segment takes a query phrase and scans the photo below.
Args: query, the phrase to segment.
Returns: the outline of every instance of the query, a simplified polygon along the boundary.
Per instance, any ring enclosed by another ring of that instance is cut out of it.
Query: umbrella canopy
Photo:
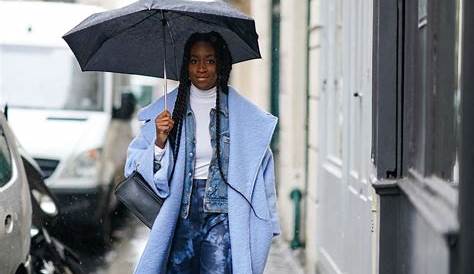
[[[179,81],[179,72],[185,43],[192,33],[216,31],[221,34],[228,44],[234,63],[261,57],[258,45],[258,37],[253,19],[247,16],[226,3],[221,1],[150,0],[142,0],[122,8],[91,15],[63,37],[75,55],[83,71],[104,71],[162,77]]]

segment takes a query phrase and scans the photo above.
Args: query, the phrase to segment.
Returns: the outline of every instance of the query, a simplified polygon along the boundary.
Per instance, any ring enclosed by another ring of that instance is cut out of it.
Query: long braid
[[[228,183],[227,179],[224,175],[221,162],[220,131],[221,124],[220,123],[220,91],[228,95],[228,84],[231,68],[232,70],[232,57],[225,41],[219,33],[215,32],[208,33],[195,33],[190,36],[185,45],[182,65],[181,66],[180,83],[178,89],[178,95],[172,117],[175,122],[174,126],[170,133],[170,141],[173,146],[174,165],[175,165],[179,149],[183,123],[183,118],[186,111],[189,98],[189,94],[191,83],[189,79],[188,63],[189,65],[191,47],[198,41],[208,42],[213,46],[216,53],[217,68],[216,115],[216,131],[214,131],[216,143],[216,154],[218,167],[221,177],[225,184],[238,193],[245,199],[250,206],[256,217],[263,220],[256,212],[251,203],[241,192]],[[173,174],[175,166],[173,166]]]
[[[183,119],[185,112],[186,114],[187,103],[189,95],[189,84],[179,84],[178,91],[177,99],[176,101],[172,116],[173,121],[175,121],[175,125],[170,133],[170,141],[173,148],[173,153],[174,159],[176,159],[179,151],[181,135],[182,131]]]
[[[218,163],[218,166],[221,176],[225,183],[231,187],[228,183],[222,171],[222,167],[220,153],[221,155],[220,148],[220,92],[225,92],[223,93],[228,94],[228,83],[230,72],[232,68],[232,58],[225,42],[218,33],[213,40],[216,53],[217,65],[217,69],[218,75],[217,80],[216,113],[216,151]]]
[[[222,170],[221,158],[220,141],[220,91],[228,95],[228,83],[230,74],[232,67],[232,58],[225,41],[218,33],[212,32],[210,34],[215,34],[215,38],[210,40],[214,42],[213,46],[214,46],[216,52],[217,66],[217,71],[218,75],[217,80],[216,105],[216,130],[215,134],[216,142],[216,155],[218,166],[219,172],[222,179],[226,185],[243,197],[250,206],[256,217],[264,221],[256,212],[250,201],[238,190],[234,188],[231,184],[229,184]]]
[[[191,47],[194,43],[191,39],[186,43],[183,58],[183,62],[181,67],[180,78],[177,97],[172,116],[172,120],[176,123],[170,133],[170,142],[172,146],[173,150],[173,156],[175,160],[172,173],[173,174],[176,163],[177,156],[180,148],[180,141],[182,132],[183,122],[183,118],[185,114],[187,109],[187,105],[189,98],[189,92],[191,84],[189,77],[189,72],[186,64],[189,63]]]
[[[196,42],[203,41],[211,43],[215,50],[218,56],[223,42],[226,48],[225,42],[219,34],[215,32],[209,33],[195,33],[190,36],[185,45],[182,63],[180,73],[180,80],[178,89],[178,93],[173,112],[172,118],[175,123],[173,128],[170,133],[170,143],[173,148],[174,165],[176,164],[177,157],[180,147],[180,142],[182,131],[184,116],[186,112],[189,98],[189,94],[191,83],[189,76],[188,66],[190,59],[191,48]],[[230,54],[227,49],[227,59],[223,62],[226,73],[222,73],[227,76],[220,78],[225,80],[225,87],[227,91],[227,83],[232,63]],[[219,47],[215,44],[219,44]],[[173,167],[174,172],[174,166]]]
[[[227,184],[227,181],[223,173],[222,168],[221,160],[220,141],[220,131],[221,133],[220,126],[220,108],[221,110],[220,101],[220,95],[221,89],[220,85],[217,85],[216,100],[216,119],[215,121],[216,125],[216,129],[214,133],[215,134],[216,146],[216,155],[218,166],[218,168],[220,172],[221,177]]]
[[[221,110],[220,101],[220,92],[225,92],[223,93],[228,94],[228,79],[230,74],[231,68],[231,63],[232,65],[230,54],[226,54],[226,48],[225,41],[222,46],[215,49],[217,57],[217,69],[218,73],[217,82],[216,108],[216,130],[215,134],[216,144],[216,152],[218,167],[221,177],[227,185],[231,187],[224,175],[222,170],[220,144],[220,108]]]

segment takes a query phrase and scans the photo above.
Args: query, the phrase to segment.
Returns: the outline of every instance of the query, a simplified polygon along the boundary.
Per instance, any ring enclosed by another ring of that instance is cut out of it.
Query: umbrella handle
[[[166,59],[164,62],[164,110],[167,110],[167,82],[166,65]]]
[[[165,112],[168,108],[167,107],[167,81],[166,62],[166,36],[165,32],[166,24],[166,20],[164,16],[164,12],[165,11],[161,10],[161,19],[163,30],[163,44],[164,56],[163,60],[164,78],[164,110]]]

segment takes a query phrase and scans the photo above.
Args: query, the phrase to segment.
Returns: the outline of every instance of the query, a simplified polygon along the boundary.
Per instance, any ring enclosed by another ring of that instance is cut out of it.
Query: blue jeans
[[[194,184],[191,196],[190,212],[186,219],[179,217],[178,219],[168,262],[167,273],[192,274],[232,274],[230,237],[227,213],[208,213],[204,212],[203,200],[205,195],[206,179],[193,179]]]

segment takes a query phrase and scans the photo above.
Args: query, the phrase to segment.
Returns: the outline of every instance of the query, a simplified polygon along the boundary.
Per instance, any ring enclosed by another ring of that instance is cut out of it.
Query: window
[[[373,50],[372,107],[372,159],[376,167],[377,178],[394,178],[401,177],[402,173],[402,162],[403,152],[401,144],[403,133],[403,128],[401,123],[403,115],[402,106],[403,94],[402,90],[403,86],[403,55],[404,5],[403,1],[374,1],[374,23]]]
[[[12,107],[69,110],[80,110],[101,111],[104,107],[103,73],[97,72],[82,72],[77,62],[68,48],[10,45],[0,45],[0,79],[1,100],[8,103]]]
[[[425,177],[433,175],[449,182],[453,182],[456,163],[457,137],[456,138],[457,118],[456,109],[457,78],[456,74],[458,61],[456,47],[456,1],[438,1],[418,0],[417,25],[412,29],[415,33],[414,43],[416,43],[415,50],[407,53],[407,60],[415,60],[414,72],[415,77],[414,82],[415,89],[405,89],[408,101],[406,101],[407,112],[411,114],[414,124],[410,129],[409,137],[408,167],[411,172],[415,172]],[[411,123],[408,119],[405,123]]]
[[[459,64],[458,52],[459,28],[457,13],[459,1],[425,0],[410,1],[406,0],[392,1],[376,1],[374,13],[373,90],[373,136],[372,157],[377,168],[377,177],[382,178],[399,178],[408,174],[426,177],[435,176],[448,182],[456,182],[457,166],[457,131],[459,118],[458,79],[457,73]]]
[[[5,134],[4,133],[3,128],[0,127],[0,181],[0,187],[2,187],[10,181],[12,174],[12,160],[11,155],[6,138]]]

